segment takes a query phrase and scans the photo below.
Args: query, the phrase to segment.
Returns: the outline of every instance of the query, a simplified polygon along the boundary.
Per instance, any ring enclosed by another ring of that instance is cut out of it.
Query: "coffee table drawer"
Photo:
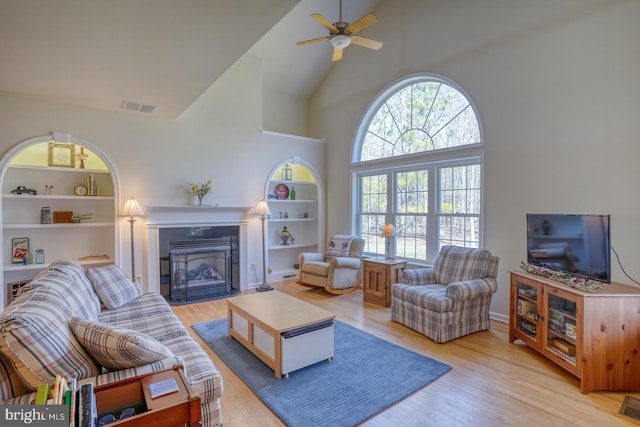
[[[290,337],[281,336],[282,348],[282,374],[286,376],[291,372],[324,360],[332,361],[334,354],[334,325],[332,323],[323,328]]]

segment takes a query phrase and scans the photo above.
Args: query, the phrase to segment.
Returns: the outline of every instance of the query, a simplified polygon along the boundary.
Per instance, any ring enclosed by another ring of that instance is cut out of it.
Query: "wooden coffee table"
[[[333,324],[334,314],[306,302],[274,290],[267,292],[248,294],[228,299],[228,336],[234,338],[271,368],[273,369],[276,378],[287,377],[290,372],[323,360],[332,360],[334,353],[334,331]]]

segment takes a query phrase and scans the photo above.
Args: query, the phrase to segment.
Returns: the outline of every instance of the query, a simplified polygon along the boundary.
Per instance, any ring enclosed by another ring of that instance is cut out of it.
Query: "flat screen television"
[[[527,263],[571,274],[573,276],[611,283],[610,232],[610,215],[570,214],[526,214],[527,228]]]

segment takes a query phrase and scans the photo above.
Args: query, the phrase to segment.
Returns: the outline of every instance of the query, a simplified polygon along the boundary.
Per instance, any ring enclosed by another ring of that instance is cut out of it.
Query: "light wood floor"
[[[586,395],[580,393],[578,380],[519,341],[509,345],[507,324],[493,321],[490,330],[476,333],[441,345],[397,323],[390,321],[390,309],[363,302],[361,290],[345,295],[331,295],[320,289],[300,287],[292,281],[271,283],[274,288],[335,313],[338,320],[451,365],[453,369],[441,378],[366,422],[364,426],[475,426],[512,426],[516,427],[535,426],[632,426],[640,424],[617,415],[626,393],[640,399],[640,392],[592,392]],[[225,427],[266,426],[280,426],[284,425],[207,347],[189,327],[190,332],[207,351],[222,374],[224,381],[224,392],[221,402]],[[226,300],[218,300],[173,307],[174,311],[186,325],[226,317]]]

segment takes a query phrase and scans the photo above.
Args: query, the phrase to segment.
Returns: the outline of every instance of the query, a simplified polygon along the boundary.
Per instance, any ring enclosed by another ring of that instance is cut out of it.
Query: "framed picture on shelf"
[[[29,252],[29,238],[24,237],[20,238],[12,238],[12,264],[23,264],[23,259],[27,257]]]
[[[53,167],[61,167],[74,168],[75,160],[75,145],[73,144],[49,142],[48,147],[48,166]]]

